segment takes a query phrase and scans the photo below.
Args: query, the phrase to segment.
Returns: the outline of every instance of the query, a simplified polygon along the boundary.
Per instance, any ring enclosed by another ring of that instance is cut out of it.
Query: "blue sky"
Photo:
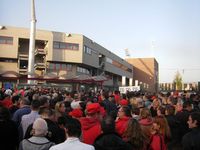
[[[182,75],[184,81],[189,82],[200,81],[200,1],[198,0],[35,0],[36,8],[37,28],[40,29],[58,31],[62,32],[83,34],[119,56],[125,59],[125,53],[124,49],[128,48],[131,57],[149,57],[154,55],[159,64],[159,77],[160,82],[172,82],[176,72],[179,71]],[[31,0],[0,0],[0,25],[5,25],[30,28],[30,4]]]

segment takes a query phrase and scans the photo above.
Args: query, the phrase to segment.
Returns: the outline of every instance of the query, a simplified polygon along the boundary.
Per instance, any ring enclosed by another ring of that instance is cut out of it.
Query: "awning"
[[[95,81],[104,81],[109,80],[104,76],[100,76],[102,75],[98,76],[94,76],[91,78]]]
[[[31,78],[28,78],[28,76],[23,76],[18,73],[14,71],[8,71],[1,74],[0,73],[1,80],[7,79],[6,80],[12,79],[13,80],[21,79],[30,80],[40,80],[54,82],[60,82],[67,83],[71,82],[78,83],[101,83],[107,80],[108,80],[108,78],[104,76],[101,75],[97,76],[85,75],[85,74],[72,77],[67,77],[66,73],[65,75],[58,76],[56,73],[48,73],[43,76],[40,76],[36,74],[33,74]],[[29,72],[28,74],[30,75]]]
[[[19,73],[18,73],[14,71],[7,71],[0,74],[1,77],[10,77],[15,78],[16,76],[16,78],[20,76]]]

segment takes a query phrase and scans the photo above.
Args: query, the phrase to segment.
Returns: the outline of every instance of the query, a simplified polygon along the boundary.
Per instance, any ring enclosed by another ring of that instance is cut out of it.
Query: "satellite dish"
[[[68,37],[69,37],[73,36],[69,33],[66,33],[67,38]]]
[[[0,26],[0,30],[5,29],[5,26]]]

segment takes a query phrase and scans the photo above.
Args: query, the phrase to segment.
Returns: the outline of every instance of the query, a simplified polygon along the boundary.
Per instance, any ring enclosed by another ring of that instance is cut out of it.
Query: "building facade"
[[[199,83],[197,82],[193,82],[191,83],[182,83],[182,90],[180,91],[198,91],[200,90],[199,85]],[[160,91],[179,91],[177,88],[176,83],[160,83],[159,85]]]
[[[142,90],[154,93],[154,92],[158,92],[159,84],[159,67],[158,63],[155,58],[127,58],[126,61],[133,65],[133,70],[134,74],[133,79],[135,82],[135,86],[139,85],[141,89]]]
[[[77,34],[68,34],[61,32],[38,30],[36,32],[35,47],[34,82],[37,84],[56,84],[63,85],[71,89],[83,87],[83,88],[89,84],[89,87],[94,86],[99,86],[99,82],[104,88],[113,89],[118,89],[118,87],[122,85],[122,77],[126,77],[126,85],[128,85],[130,80],[132,80],[133,72],[133,66],[124,60],[105,48],[83,35]],[[28,67],[29,43],[30,32],[29,29],[23,28],[4,26],[0,31],[0,65],[1,85],[4,86],[27,83]]]

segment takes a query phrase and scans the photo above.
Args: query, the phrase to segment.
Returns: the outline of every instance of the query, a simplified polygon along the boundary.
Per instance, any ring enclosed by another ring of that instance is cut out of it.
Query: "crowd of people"
[[[81,91],[82,92],[74,91],[70,92],[52,88],[36,88],[6,89],[0,89],[0,137],[1,141],[0,145],[1,149],[16,150],[62,150],[66,149],[75,150],[161,150],[192,150],[200,150],[200,94],[185,92],[179,93],[177,92],[152,94],[137,92],[129,92],[122,94],[118,91],[112,91],[100,90],[97,92],[92,91],[87,92]]]

